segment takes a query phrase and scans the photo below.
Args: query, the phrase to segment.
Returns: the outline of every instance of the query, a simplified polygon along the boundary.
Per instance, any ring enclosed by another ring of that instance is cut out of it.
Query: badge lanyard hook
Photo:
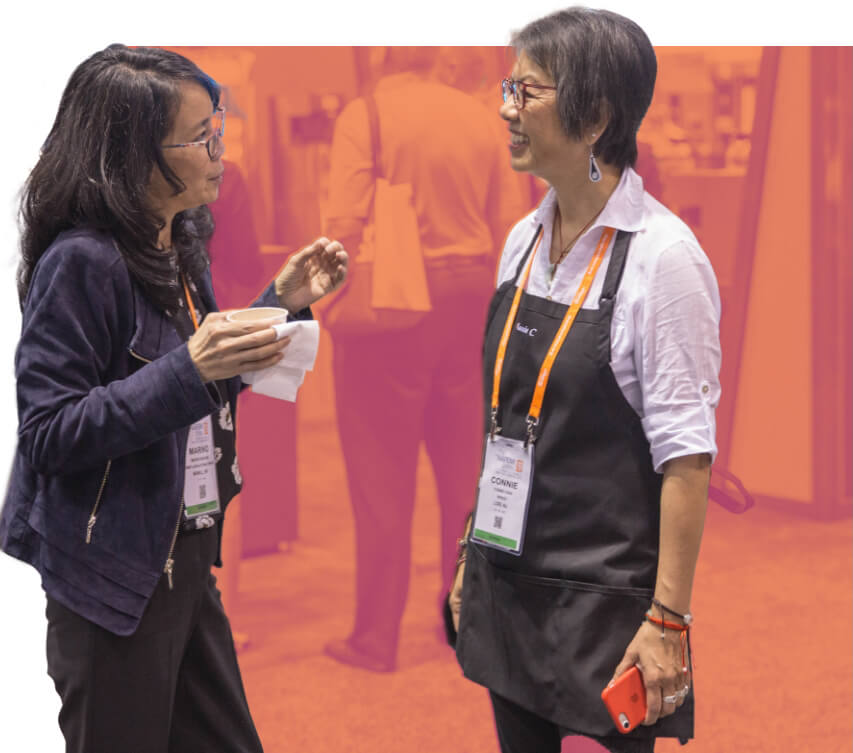
[[[497,407],[492,407],[491,412],[490,428],[489,435],[490,441],[494,441],[495,435],[501,433],[501,427],[497,425]]]
[[[526,420],[527,426],[527,432],[524,444],[525,451],[529,445],[533,445],[536,440],[534,429],[538,425],[539,419],[531,415],[528,415]]]

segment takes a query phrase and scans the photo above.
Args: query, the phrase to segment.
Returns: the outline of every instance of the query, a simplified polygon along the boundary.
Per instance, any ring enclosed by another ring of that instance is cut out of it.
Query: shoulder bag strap
[[[379,178],[383,177],[383,172],[381,166],[381,143],[379,125],[379,117],[377,105],[374,96],[372,92],[365,97],[365,101],[367,108],[369,127],[371,147],[373,158],[373,169],[375,178]]]

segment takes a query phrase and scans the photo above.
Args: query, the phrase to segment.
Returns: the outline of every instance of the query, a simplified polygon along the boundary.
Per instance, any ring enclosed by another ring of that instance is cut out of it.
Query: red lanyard
[[[545,392],[553,365],[562,346],[591,287],[593,281],[615,232],[613,228],[605,227],[589,265],[541,366],[527,418],[527,438],[524,445],[534,441],[533,431],[539,420]],[[499,403],[500,381],[509,338],[516,318],[522,293],[526,286],[535,256],[544,233],[540,233],[536,245],[519,281],[498,347],[494,370],[493,389],[491,405],[491,437],[500,430],[496,422]]]

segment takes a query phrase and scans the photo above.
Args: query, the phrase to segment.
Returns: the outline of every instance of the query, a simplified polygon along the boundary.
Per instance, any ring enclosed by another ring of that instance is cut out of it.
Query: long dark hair
[[[158,48],[131,48],[113,44],[82,62],[71,75],[61,99],[55,121],[24,187],[20,207],[22,257],[18,269],[18,293],[22,307],[36,263],[61,231],[82,226],[104,231],[111,235],[129,270],[151,300],[163,310],[175,309],[179,293],[175,265],[193,278],[198,278],[207,265],[206,243],[213,231],[213,220],[206,206],[177,213],[171,225],[173,256],[158,248],[158,236],[165,223],[150,208],[147,191],[153,171],[158,168],[177,194],[186,188],[166,162],[160,145],[169,132],[180,103],[180,85],[185,82],[197,82],[209,92],[214,107],[219,105],[220,87],[188,59],[176,53]]]

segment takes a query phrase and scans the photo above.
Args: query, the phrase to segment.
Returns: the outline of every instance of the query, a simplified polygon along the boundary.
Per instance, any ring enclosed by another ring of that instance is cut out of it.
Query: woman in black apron
[[[614,752],[651,751],[656,737],[692,738],[694,705],[688,636],[691,588],[705,514],[711,460],[715,452],[713,410],[719,398],[718,292],[710,265],[687,227],[642,190],[642,181],[631,168],[636,159],[636,132],[652,97],[657,64],[648,38],[635,23],[610,12],[573,8],[531,23],[512,40],[518,56],[511,78],[504,81],[501,114],[509,126],[512,166],[543,178],[553,187],[537,210],[514,227],[504,247],[497,289],[489,309],[484,346],[485,443],[478,498],[450,601],[458,631],[457,654],[466,676],[489,689],[503,753],[557,753],[564,735],[586,734]],[[600,698],[608,683],[636,664],[645,683],[647,711],[643,724],[625,735],[616,728]]]

